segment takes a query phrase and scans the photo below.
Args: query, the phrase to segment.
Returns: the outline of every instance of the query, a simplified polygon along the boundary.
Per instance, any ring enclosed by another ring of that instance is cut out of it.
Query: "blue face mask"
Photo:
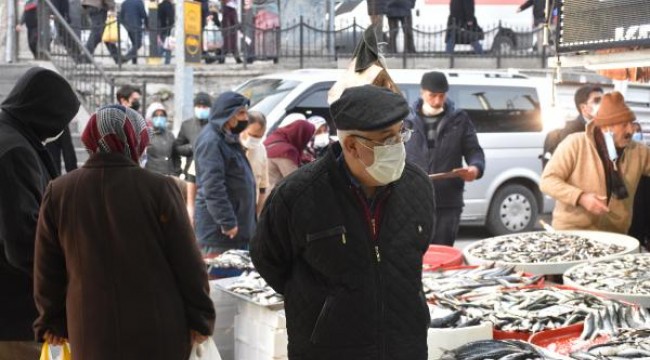
[[[643,134],[640,132],[635,132],[632,136],[632,140],[638,142],[642,142],[643,140]]]
[[[614,162],[618,159],[618,154],[615,145],[613,133],[610,131],[604,131],[603,133],[605,142],[610,160]]]
[[[167,118],[164,116],[156,116],[152,118],[152,120],[153,126],[158,129],[166,129],[167,123]]]
[[[194,109],[195,117],[198,119],[203,120],[207,120],[209,116],[210,110],[210,109],[206,107],[206,108],[195,107]]]

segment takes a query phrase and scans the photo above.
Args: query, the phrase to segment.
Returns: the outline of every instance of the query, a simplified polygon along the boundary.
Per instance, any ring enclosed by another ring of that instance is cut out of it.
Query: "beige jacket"
[[[629,194],[626,199],[620,200],[612,197],[608,205],[610,212],[601,216],[594,215],[578,205],[578,199],[583,192],[590,192],[602,196],[606,196],[606,179],[603,164],[597,152],[594,137],[595,126],[590,123],[584,133],[574,133],[561,142],[543,172],[540,187],[543,192],[556,200],[556,204],[553,213],[553,227],[559,230],[594,230],[607,231],[626,234],[631,223],[633,203],[638,183],[642,175],[650,176],[650,147],[634,142],[627,147],[618,162],[618,166]]]
[[[267,155],[266,150],[264,146],[259,146],[259,147],[246,150],[246,155],[251,166],[255,179],[256,186],[257,192],[256,198],[259,197],[259,193],[260,189],[268,190],[269,186],[268,163]]]

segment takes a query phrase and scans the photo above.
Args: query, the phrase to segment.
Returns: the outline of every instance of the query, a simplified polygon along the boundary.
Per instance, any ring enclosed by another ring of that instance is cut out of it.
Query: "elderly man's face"
[[[615,145],[619,148],[623,148],[629,145],[631,141],[633,134],[635,130],[634,124],[631,120],[627,122],[621,123],[604,128],[603,130],[607,131],[611,131],[613,134]]]
[[[435,93],[428,90],[421,89],[421,96],[424,102],[425,102],[430,106],[435,109],[439,109],[443,107],[446,99],[446,93]]]

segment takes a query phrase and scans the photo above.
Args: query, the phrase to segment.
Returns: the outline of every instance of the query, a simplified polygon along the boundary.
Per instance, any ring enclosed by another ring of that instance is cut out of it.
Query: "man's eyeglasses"
[[[352,135],[358,138],[362,139],[371,143],[378,146],[385,146],[394,145],[400,143],[405,143],[409,141],[412,135],[413,130],[408,128],[402,128],[399,134],[395,136],[386,139],[380,142],[376,140],[370,139],[360,135],[354,134]]]

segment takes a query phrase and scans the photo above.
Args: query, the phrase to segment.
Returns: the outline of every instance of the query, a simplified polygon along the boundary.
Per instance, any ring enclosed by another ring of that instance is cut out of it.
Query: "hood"
[[[2,110],[31,130],[41,141],[59,134],[69,123],[79,111],[80,103],[70,84],[60,75],[50,70],[38,67],[30,69],[20,77],[7,97],[0,106]]]
[[[148,106],[145,115],[145,119],[150,122],[152,118],[154,113],[159,110],[163,110],[167,115],[167,111],[163,104],[159,102],[154,102]]]
[[[211,108],[209,118],[209,122],[216,131],[221,131],[224,125],[241,107],[250,105],[249,99],[238,93],[229,91],[222,94],[216,99]]]

